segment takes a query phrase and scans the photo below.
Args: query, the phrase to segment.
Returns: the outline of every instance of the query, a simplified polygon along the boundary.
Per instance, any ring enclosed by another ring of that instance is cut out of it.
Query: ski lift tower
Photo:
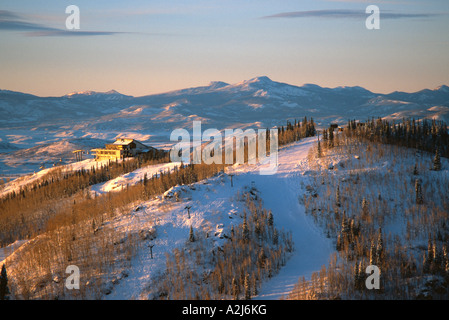
[[[82,161],[82,154],[85,152],[82,150],[74,150],[76,151],[71,152],[75,154],[76,161],[79,162],[77,161]]]

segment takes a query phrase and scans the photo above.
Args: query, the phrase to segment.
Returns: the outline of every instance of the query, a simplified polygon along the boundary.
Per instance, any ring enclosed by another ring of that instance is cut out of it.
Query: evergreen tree
[[[423,273],[427,273],[431,270],[430,269],[431,262],[428,256],[424,252],[423,257]]]
[[[189,240],[190,242],[194,242],[195,240],[195,238],[192,226],[190,226],[189,236]]]
[[[329,144],[328,144],[330,148],[334,147],[334,139],[333,128],[329,128],[329,134],[328,138],[329,140]]]
[[[354,286],[356,290],[358,290],[360,285],[360,281],[359,270],[358,264],[359,263],[355,262],[353,270],[354,274]]]
[[[431,237],[430,233],[429,235],[428,244],[427,252],[427,256],[428,256],[430,261],[433,261],[434,257],[434,256],[433,252],[434,253],[433,249],[434,247]]]
[[[368,216],[369,212],[368,207],[368,203],[365,197],[363,197],[362,202],[362,218],[366,218]]]
[[[278,245],[279,237],[279,233],[278,235],[277,229],[274,229],[273,236],[273,243],[274,245]]]
[[[413,171],[413,175],[418,175],[419,173],[417,168],[417,164],[415,162],[414,170]]]
[[[249,228],[247,223],[246,212],[244,215],[243,225],[242,228],[243,238],[245,241],[249,240]]]
[[[438,171],[442,170],[441,169],[441,165],[440,154],[439,148],[436,148],[435,155],[433,163],[433,170]]]
[[[98,230],[96,226],[95,219],[92,219],[92,229],[95,234]]]
[[[416,204],[420,205],[423,204],[423,195],[422,190],[421,183],[419,179],[416,179],[415,182],[415,194]]]
[[[219,273],[218,276],[218,286],[217,290],[219,294],[223,294],[225,288],[223,280],[223,276],[222,278],[221,273]]]
[[[258,295],[258,285],[257,278],[255,274],[256,273],[253,273],[252,278],[252,282],[253,292],[254,296]],[[298,124],[299,126],[299,121]]]
[[[326,129],[324,129],[323,132],[323,141],[327,142],[328,138],[328,133]]]
[[[383,243],[382,229],[380,227],[379,229],[377,243],[376,251],[377,263],[382,263],[383,259],[384,248]]]
[[[342,249],[342,245],[341,234],[338,234],[336,244],[336,249],[337,251],[341,251]]]
[[[232,285],[231,283],[232,289],[232,293],[234,300],[238,300],[240,292],[240,290],[236,279],[234,277],[232,280]]]
[[[265,265],[266,259],[267,258],[263,247],[262,246],[260,253],[259,251],[258,260],[258,265],[260,269],[263,269]]]
[[[9,300],[9,295],[10,293],[8,285],[8,281],[6,267],[3,263],[0,275],[0,300]]]
[[[244,284],[244,290],[245,300],[250,300],[251,298],[251,288],[250,283],[249,274],[247,274],[245,275]]]
[[[339,207],[341,206],[340,196],[340,192],[339,185],[337,185],[336,196],[336,206]]]
[[[370,265],[377,265],[377,257],[376,248],[374,244],[375,243],[371,243],[370,252]]]
[[[361,291],[364,287],[365,283],[365,279],[366,275],[363,269],[362,260],[361,262],[360,260],[358,269],[359,281],[359,288]]]
[[[274,225],[274,221],[272,212],[273,211],[269,210],[268,218],[266,219],[268,219],[267,223],[268,221],[268,226],[271,227]]]
[[[443,261],[442,256],[439,250],[438,250],[436,241],[434,240],[433,246],[432,251],[433,249],[434,265],[434,272],[438,272],[440,270]]]
[[[320,158],[322,157],[322,153],[320,141],[319,137],[318,135],[317,150],[317,157]]]
[[[312,117],[310,121],[309,132],[308,136],[313,136],[317,133],[316,132],[314,121]]]
[[[446,276],[449,276],[449,257],[448,252],[446,244],[444,247],[443,245],[443,268],[445,272]]]

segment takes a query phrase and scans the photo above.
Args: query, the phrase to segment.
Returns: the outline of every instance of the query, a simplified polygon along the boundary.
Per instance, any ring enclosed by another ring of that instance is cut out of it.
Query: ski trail
[[[256,176],[252,177],[261,194],[265,208],[272,210],[276,227],[291,232],[295,250],[285,266],[281,268],[278,274],[268,281],[264,283],[256,299],[280,299],[292,291],[299,278],[305,276],[309,280],[313,272],[320,270],[323,265],[327,265],[330,255],[333,250],[332,242],[319,230],[310,217],[306,216],[304,206],[299,203],[298,196],[302,196],[301,181],[307,184],[307,178],[298,173],[296,166],[299,160],[304,160],[314,139],[305,139],[305,141],[293,146],[287,150],[283,150],[279,155],[279,172],[272,176]]]

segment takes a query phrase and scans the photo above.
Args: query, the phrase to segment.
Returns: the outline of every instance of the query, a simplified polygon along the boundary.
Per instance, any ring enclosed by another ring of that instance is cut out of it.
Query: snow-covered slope
[[[91,193],[94,195],[98,195],[103,194],[108,192],[119,191],[128,186],[134,185],[143,181],[145,176],[149,179],[156,175],[158,175],[162,172],[165,173],[168,171],[172,171],[175,167],[179,167],[181,165],[180,161],[147,166],[134,171],[129,173],[107,181],[103,183],[95,185],[91,187]]]
[[[211,235],[205,239],[214,247],[222,245],[231,231],[231,226],[238,226],[243,220],[244,201],[239,201],[238,195],[253,188],[258,190],[265,208],[272,211],[276,228],[280,230],[291,232],[295,248],[286,264],[275,277],[263,284],[256,299],[279,299],[290,292],[300,276],[308,277],[327,263],[330,253],[334,250],[331,241],[313,223],[298,200],[309,183],[308,176],[303,174],[308,168],[306,157],[310,148],[315,142],[315,138],[308,138],[282,148],[279,153],[279,170],[273,175],[260,175],[260,170],[265,164],[232,166],[218,176],[190,185],[176,186],[161,195],[142,203],[137,203],[127,212],[106,223],[118,235],[141,234],[142,230],[150,230],[157,236],[141,240],[135,255],[125,269],[107,275],[102,291],[104,299],[124,299],[147,298],[143,293],[151,280],[165,269],[166,253],[170,253],[176,248],[181,248],[186,245],[191,225],[197,233],[204,232]],[[169,163],[142,168],[113,180],[90,187],[93,192],[103,193],[115,190],[114,186],[121,183],[135,184],[146,174],[150,176],[162,170],[171,170],[177,163]],[[12,269],[20,257],[20,251],[13,253],[23,242],[17,242],[14,248],[9,247],[0,252],[3,258],[9,256],[8,265]],[[92,166],[92,160],[86,160],[73,167],[69,166],[63,167],[67,170]],[[9,184],[18,188],[17,183],[24,179],[19,179]],[[233,174],[233,185],[229,174]],[[152,246],[152,257],[148,246]],[[33,245],[31,240],[27,245]]]
[[[295,247],[293,254],[278,274],[262,286],[257,299],[278,299],[288,294],[301,276],[309,277],[315,271],[327,264],[330,254],[334,249],[331,241],[313,223],[305,214],[303,206],[298,202],[298,197],[303,194],[308,178],[302,174],[308,170],[305,159],[309,149],[314,142],[314,138],[309,138],[281,150],[279,156],[279,169],[276,174],[269,176],[259,175],[260,165],[244,165],[231,168],[223,175],[188,186],[178,186],[166,192],[165,196],[140,204],[137,209],[115,221],[114,225],[117,231],[137,232],[145,225],[157,221],[156,226],[157,237],[139,250],[126,273],[128,277],[115,280],[106,299],[146,298],[140,295],[152,278],[164,270],[166,257],[165,253],[184,246],[188,238],[189,228],[193,226],[194,230],[208,232],[211,236],[207,239],[218,246],[224,241],[223,234],[230,234],[231,225],[236,226],[242,222],[243,203],[235,201],[236,194],[254,186],[260,193],[265,208],[273,211],[275,226],[279,229],[291,232]],[[153,245],[153,260],[150,255],[149,245]],[[172,196],[176,191],[179,195],[179,202]],[[234,173],[232,187],[229,173]],[[191,207],[189,216],[186,206]]]
[[[30,148],[16,149],[0,154],[0,178],[13,178],[17,175],[21,175],[38,172],[43,168],[47,169],[56,166],[67,164],[74,163],[75,159],[74,150],[84,150],[88,152],[93,148],[104,147],[105,140],[90,138],[78,138],[68,139],[64,138],[61,140],[53,139],[46,143],[42,143]],[[83,154],[83,159],[93,159],[92,154]]]
[[[18,240],[13,243],[5,247],[1,248],[0,249],[0,266],[2,266],[5,262],[6,259],[17,250],[24,244],[28,241],[26,240]]]

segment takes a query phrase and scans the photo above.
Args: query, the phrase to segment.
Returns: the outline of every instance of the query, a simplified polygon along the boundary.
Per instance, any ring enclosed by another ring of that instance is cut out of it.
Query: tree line
[[[447,175],[437,172],[444,168],[437,150],[446,151],[447,128],[443,122],[431,121],[404,121],[399,124],[379,119],[361,124],[351,121],[345,129],[337,135],[332,128],[323,130],[322,139],[317,141],[308,158],[316,173],[313,177],[312,192],[305,194],[303,200],[307,211],[324,230],[328,237],[334,240],[336,252],[329,264],[315,273],[310,280],[300,279],[290,298],[295,299],[446,299],[449,295],[449,260],[448,256],[449,236],[449,198],[447,194],[449,180]],[[381,271],[381,289],[369,291],[365,286],[366,275],[365,269],[368,265],[377,265]],[[394,232],[384,232],[392,227]]]

